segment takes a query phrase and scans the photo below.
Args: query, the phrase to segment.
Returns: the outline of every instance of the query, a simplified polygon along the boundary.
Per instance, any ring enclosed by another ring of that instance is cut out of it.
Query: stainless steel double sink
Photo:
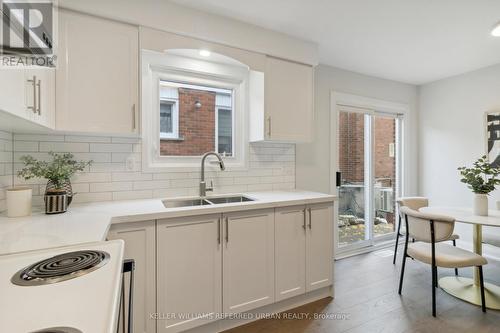
[[[243,195],[231,195],[233,196],[209,197],[204,198],[174,199],[167,199],[162,201],[163,205],[167,208],[174,208],[194,206],[207,206],[221,204],[234,203],[238,203],[254,201],[254,199],[248,197]]]

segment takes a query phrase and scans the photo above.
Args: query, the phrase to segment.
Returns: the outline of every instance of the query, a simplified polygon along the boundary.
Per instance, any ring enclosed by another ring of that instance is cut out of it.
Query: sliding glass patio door
[[[339,199],[337,221],[337,246],[338,252],[347,252],[374,245],[377,243],[394,237],[396,214],[395,198],[399,195],[401,187],[401,145],[403,116],[401,114],[385,113],[373,110],[348,106],[338,106],[338,160],[337,187]]]

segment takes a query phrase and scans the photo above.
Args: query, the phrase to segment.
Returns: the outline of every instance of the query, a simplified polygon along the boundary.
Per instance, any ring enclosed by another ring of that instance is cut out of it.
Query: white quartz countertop
[[[173,208],[164,208],[162,201],[167,199],[155,199],[107,202],[71,205],[67,213],[55,215],[47,215],[41,210],[33,212],[32,216],[20,218],[9,218],[4,215],[0,215],[0,255],[41,249],[52,248],[105,240],[108,231],[111,224],[117,223],[142,221],[185,216],[269,208],[284,206],[329,202],[335,201],[336,196],[314,192],[295,190],[289,191],[251,192],[242,194],[255,200],[249,202]],[[228,197],[231,194],[223,194]]]

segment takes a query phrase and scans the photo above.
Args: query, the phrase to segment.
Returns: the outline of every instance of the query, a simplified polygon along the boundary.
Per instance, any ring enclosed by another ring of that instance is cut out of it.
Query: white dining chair
[[[401,232],[402,218],[401,207],[405,206],[417,211],[421,208],[428,207],[428,198],[424,197],[402,197],[398,199],[397,198],[396,203],[397,203],[399,212],[398,217],[398,223],[394,248],[393,263],[394,264],[396,263],[396,259],[399,240],[399,237],[404,235]],[[452,234],[449,239],[444,240],[447,241],[452,241],[454,247],[456,245],[456,240],[459,239],[459,235],[455,234]],[[458,270],[459,269],[455,268],[455,275],[458,275]],[[420,239],[413,239],[418,241]]]
[[[480,255],[442,242],[448,240],[453,233],[455,223],[455,219],[451,217],[422,213],[405,206],[399,210],[404,217],[406,228],[404,251],[398,292],[401,296],[406,260],[409,257],[427,264],[431,265],[432,285],[432,315],[436,318],[436,299],[437,277],[437,267],[451,268],[462,267],[477,267],[479,272],[481,296],[482,311],[486,312],[484,289],[483,273],[482,266],[487,264],[487,260]],[[414,243],[409,243],[409,237],[422,240]]]

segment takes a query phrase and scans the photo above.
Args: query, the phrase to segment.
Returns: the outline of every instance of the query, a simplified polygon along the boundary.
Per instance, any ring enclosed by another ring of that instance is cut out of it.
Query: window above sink
[[[142,96],[143,170],[154,172],[161,168],[174,168],[191,171],[195,171],[199,164],[199,160],[204,153],[210,151],[218,152],[223,158],[228,169],[246,168],[248,152],[248,114],[249,67],[233,60],[227,63],[217,63],[193,57],[188,57],[186,51],[181,54],[165,51],[164,53],[142,50]],[[197,54],[197,50],[191,50]]]

